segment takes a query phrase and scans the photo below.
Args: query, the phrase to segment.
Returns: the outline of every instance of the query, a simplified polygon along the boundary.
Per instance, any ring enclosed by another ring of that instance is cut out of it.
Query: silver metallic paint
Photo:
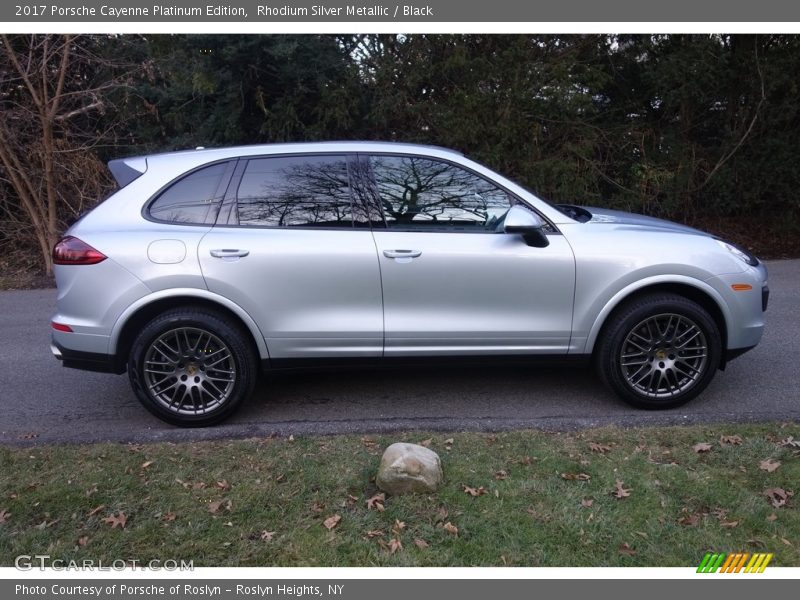
[[[762,335],[761,286],[767,282],[766,268],[748,266],[702,232],[666,221],[592,207],[593,219],[585,224],[576,221],[509,180],[456,153],[437,148],[402,144],[346,142],[315,144],[284,144],[180,152],[128,159],[126,164],[144,173],[102,203],[67,231],[106,254],[110,259],[91,266],[55,266],[59,304],[53,320],[70,325],[76,333],[53,332],[53,339],[66,349],[115,354],[123,325],[137,310],[157,300],[185,295],[218,303],[236,313],[253,336],[261,357],[376,356],[387,355],[591,353],[605,319],[629,294],[655,283],[682,283],[703,291],[717,303],[726,321],[729,350],[755,345]],[[156,223],[143,218],[142,207],[158,191],[187,171],[217,161],[238,157],[328,152],[360,154],[379,153],[405,154],[445,159],[477,172],[506,188],[560,229],[546,248],[529,248],[519,235],[351,230],[236,228]],[[147,250],[155,242],[169,239],[183,243],[187,254],[180,262],[153,261]],[[247,256],[217,258],[210,254],[215,249],[247,250]],[[750,283],[753,291],[732,292],[731,283]],[[397,250],[411,250],[419,256],[386,257]]]

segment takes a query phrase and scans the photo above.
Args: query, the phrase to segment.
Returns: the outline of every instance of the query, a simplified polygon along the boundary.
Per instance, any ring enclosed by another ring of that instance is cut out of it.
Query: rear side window
[[[238,188],[237,199],[239,224],[247,226],[276,227],[286,227],[353,228],[351,193],[346,156],[294,156],[253,159],[249,161]]]
[[[194,171],[170,186],[155,199],[149,207],[149,214],[152,218],[162,221],[185,224],[213,224],[216,218],[216,214],[230,178],[231,163],[227,162],[212,165]]]

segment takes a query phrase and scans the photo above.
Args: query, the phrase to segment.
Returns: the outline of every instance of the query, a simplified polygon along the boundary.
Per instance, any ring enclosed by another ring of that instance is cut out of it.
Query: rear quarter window
[[[147,211],[149,217],[156,220],[182,224],[213,224],[230,179],[233,163],[229,161],[215,164],[195,170],[172,184],[158,195],[150,204]]]

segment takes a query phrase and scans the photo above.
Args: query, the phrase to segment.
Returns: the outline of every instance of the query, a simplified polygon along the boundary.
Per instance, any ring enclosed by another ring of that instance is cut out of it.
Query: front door
[[[374,155],[363,159],[362,164],[372,176],[374,194],[381,205],[386,226],[372,228],[380,263],[384,309],[384,356],[459,355],[566,354],[570,339],[574,292],[575,271],[573,254],[565,238],[556,232],[548,236],[549,246],[542,248],[527,246],[522,236],[503,232],[503,217],[517,199],[492,182],[460,166],[436,159],[401,156]]]

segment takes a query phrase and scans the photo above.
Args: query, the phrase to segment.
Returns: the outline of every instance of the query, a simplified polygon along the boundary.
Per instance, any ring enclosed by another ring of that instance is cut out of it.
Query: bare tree
[[[29,225],[41,251],[43,264],[48,274],[52,273],[51,249],[59,238],[64,218],[80,214],[88,203],[95,201],[107,188],[110,183],[95,153],[97,146],[106,142],[113,127],[105,117],[112,108],[112,95],[126,85],[135,66],[101,56],[98,50],[103,47],[98,38],[63,35],[1,35],[0,42],[0,164],[2,178],[16,197],[2,204],[6,212]]]

